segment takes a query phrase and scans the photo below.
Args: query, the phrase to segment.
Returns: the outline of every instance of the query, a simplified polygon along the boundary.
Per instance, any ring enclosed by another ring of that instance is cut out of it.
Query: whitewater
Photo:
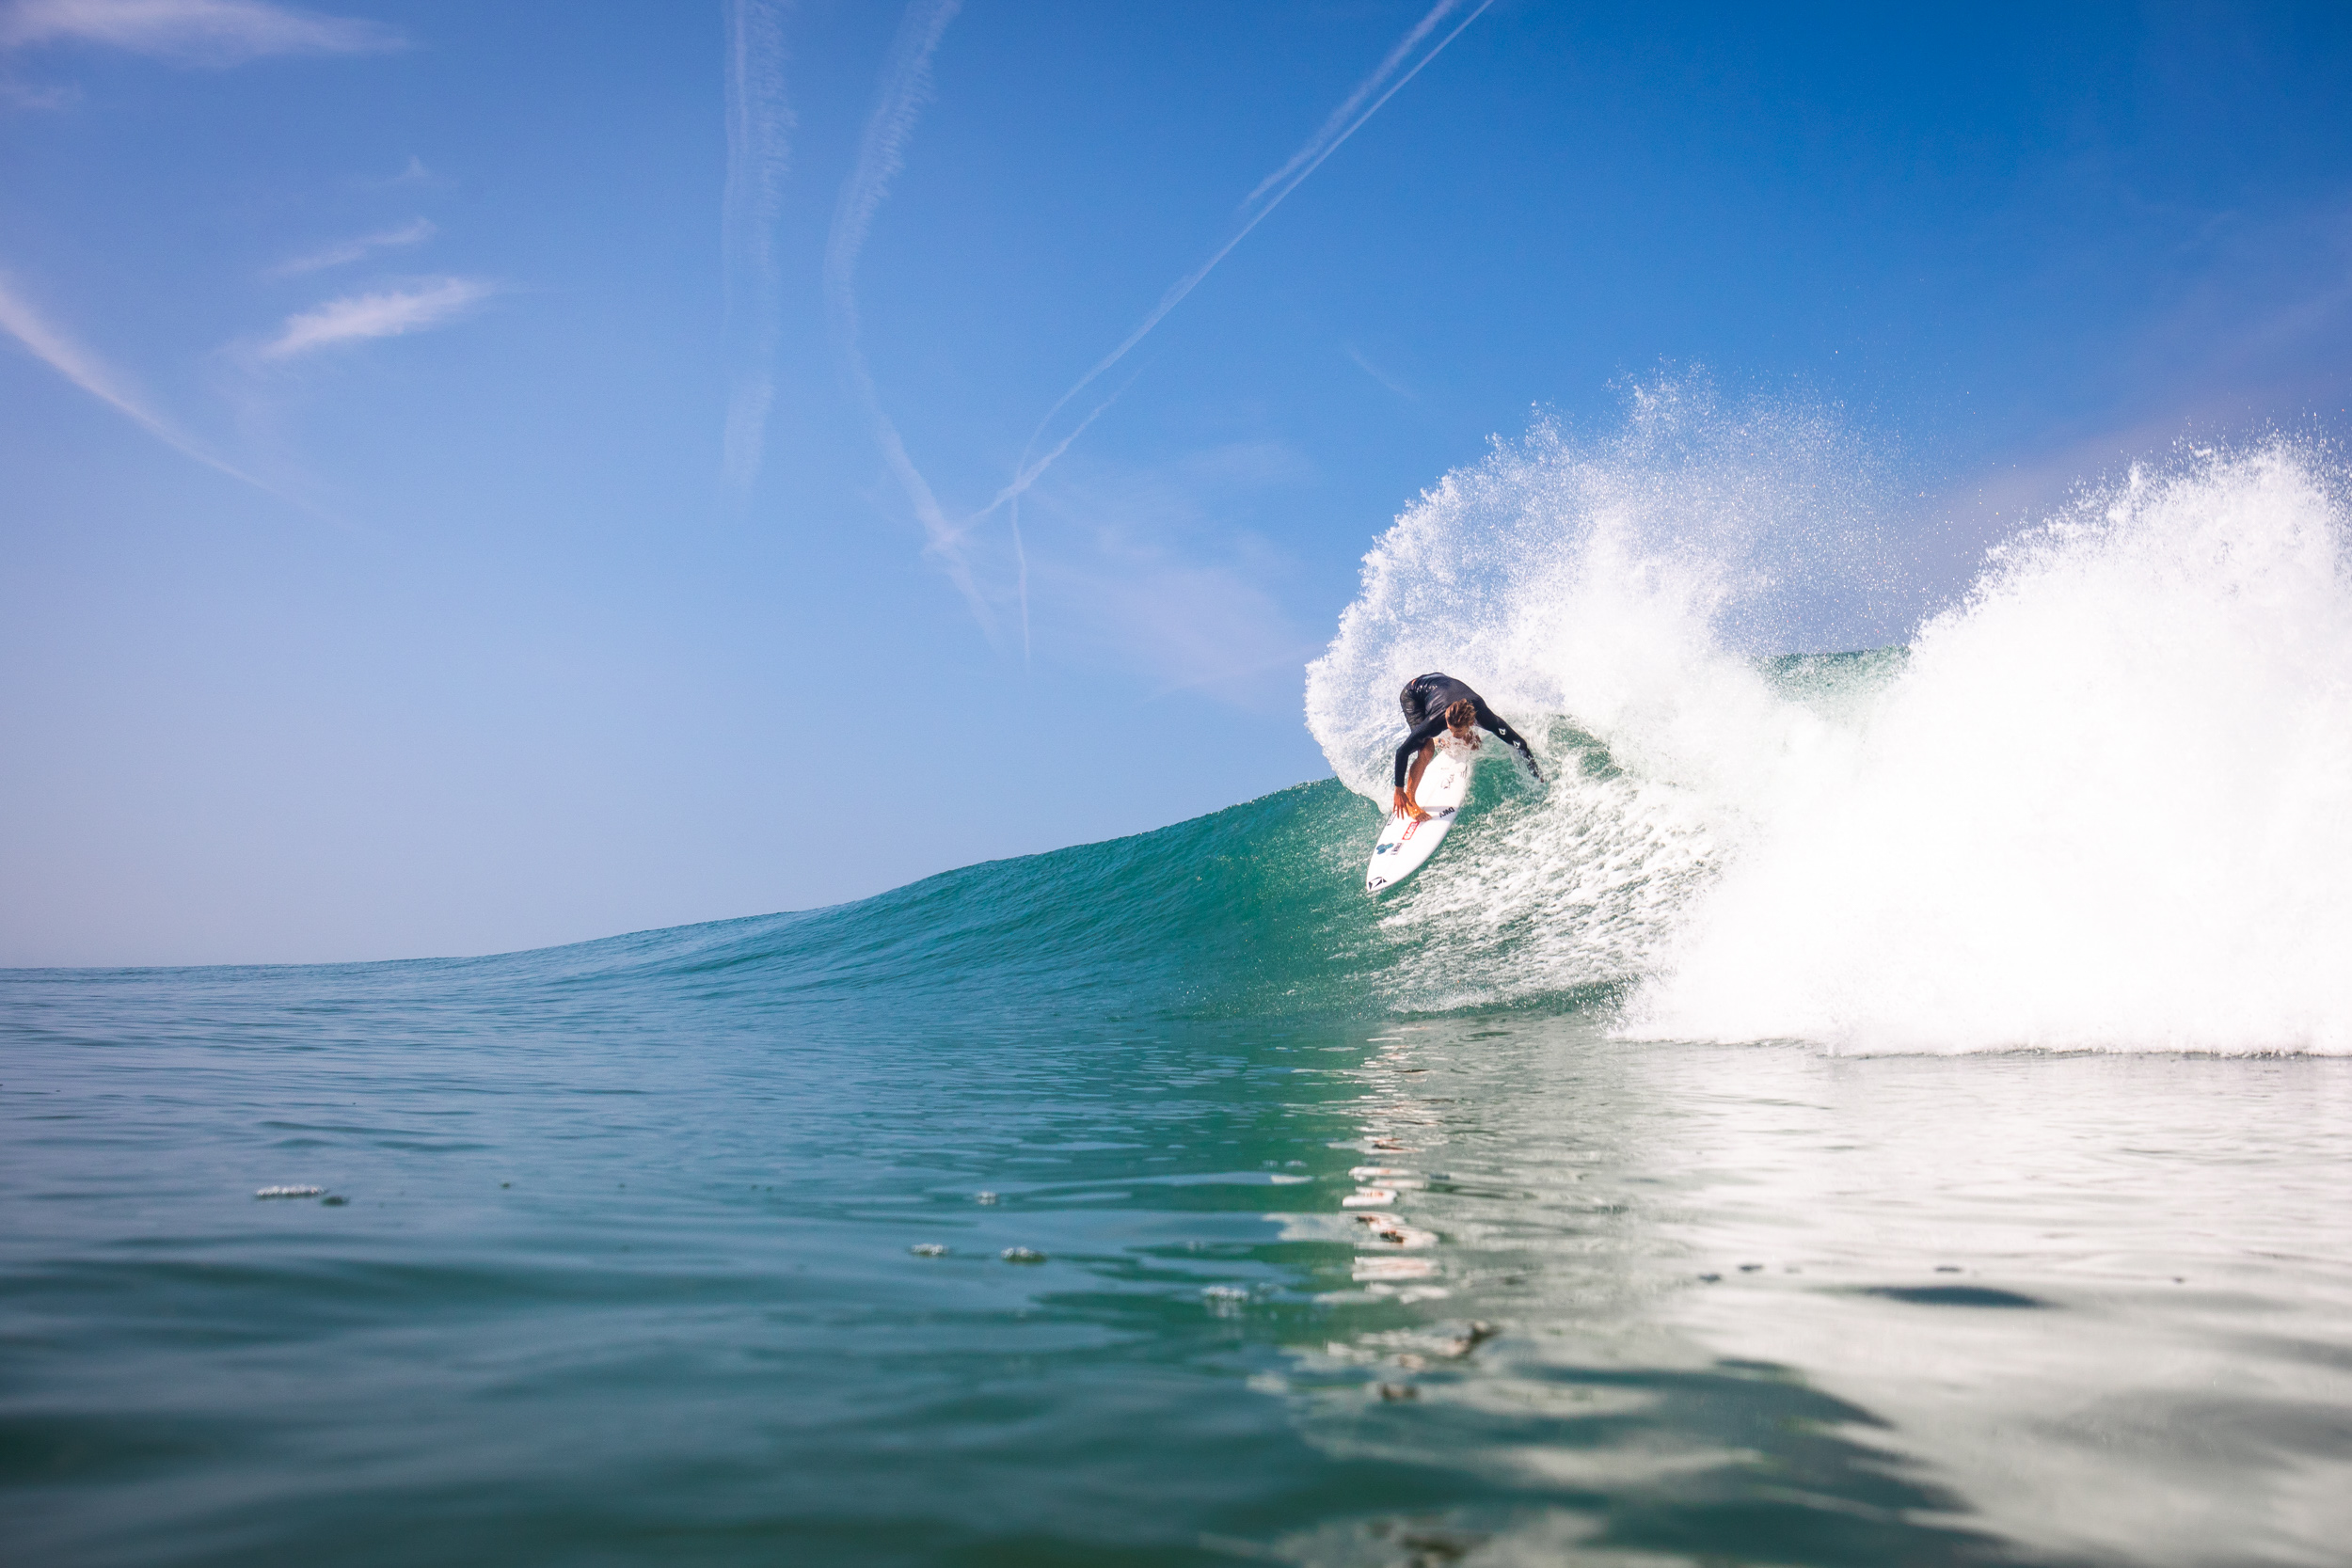
[[[2080,493],[1992,550],[1965,592],[1891,645],[1835,657],[1768,657],[1800,636],[1877,637],[1917,597],[1889,530],[1870,513],[1871,467],[1824,413],[1761,406],[1734,414],[1670,387],[1641,391],[1623,433],[1579,444],[1549,424],[1445,478],[1408,508],[1365,560],[1362,592],[1307,680],[1308,721],[1341,781],[1385,803],[1398,687],[1424,669],[1461,674],[1542,742],[1556,784],[1540,798],[1524,789],[1455,842],[1388,923],[1444,939],[1384,982],[1397,1006],[1446,1007],[1613,987],[1629,1038],[1809,1041],[1839,1051],[2145,1050],[2345,1052],[2352,1037],[2352,601],[2342,476],[2322,449],[2287,440],[2177,453]]]
[[[2333,1568],[2352,1529],[2352,627],[2341,472],[2325,448],[2288,440],[2171,453],[2020,524],[1962,591],[1936,595],[1893,477],[1831,412],[1794,402],[1735,406],[1661,384],[1598,439],[1543,424],[1435,483],[1378,539],[1306,700],[1335,775],[1145,834],[951,871],[859,902],[482,958],[324,966],[0,972],[0,1510],[12,1560],[81,1568],[659,1564],[1688,1568],[1688,1564]],[[1390,897],[1362,892],[1408,675],[1460,674],[1538,745],[1548,785],[1490,755],[1441,854]]]

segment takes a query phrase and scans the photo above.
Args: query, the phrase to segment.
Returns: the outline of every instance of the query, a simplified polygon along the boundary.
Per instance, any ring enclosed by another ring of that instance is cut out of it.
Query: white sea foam
[[[1621,1028],[1641,1037],[1806,1038],[1838,1050],[2093,1049],[2352,1052],[2352,589],[2345,569],[2345,507],[2325,456],[2291,443],[2180,456],[2094,494],[1994,551],[1964,600],[1919,626],[1901,654],[1776,670],[1756,657],[1809,628],[1845,628],[1851,642],[1905,641],[1879,629],[1915,600],[1887,571],[1867,469],[1820,414],[1724,414],[1671,389],[1640,397],[1625,436],[1584,447],[1545,428],[1427,492],[1367,557],[1363,593],[1309,679],[1309,721],[1343,781],[1385,803],[1398,685],[1428,668],[1462,675],[1542,741],[1554,787],[1504,800],[1397,898],[1383,921],[1405,953],[1391,979],[1400,1006],[1445,1006],[1608,983],[1627,991]]]

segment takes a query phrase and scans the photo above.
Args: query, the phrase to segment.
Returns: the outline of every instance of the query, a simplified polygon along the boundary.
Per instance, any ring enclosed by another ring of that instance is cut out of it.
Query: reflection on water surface
[[[1507,1015],[1394,1024],[882,1021],[687,997],[619,1008],[590,989],[501,1008],[376,971],[261,982],[151,976],[9,978],[0,1170],[10,1223],[0,1238],[0,1485],[24,1560],[49,1562],[1663,1563],[2335,1562],[2352,1527],[2352,1062],[2180,1057],[1825,1058],[1799,1049],[1628,1045],[1576,1019]]]

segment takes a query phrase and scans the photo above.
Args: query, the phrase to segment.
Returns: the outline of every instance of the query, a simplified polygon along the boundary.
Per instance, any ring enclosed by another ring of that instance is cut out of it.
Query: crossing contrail
[[[827,245],[823,268],[824,293],[849,381],[887,465],[926,532],[928,551],[940,559],[985,631],[994,637],[994,619],[982,597],[961,548],[961,531],[950,522],[931,488],[909,456],[901,435],[883,409],[862,346],[854,283],[856,262],[891,181],[903,167],[904,152],[930,87],[930,63],[947,26],[961,8],[961,0],[914,0],[904,15],[884,71],[882,85],[862,138],[857,162],[840,195]]]
[[[1479,0],[1431,47],[1414,56],[1427,39],[1469,0],[1439,0],[1338,107],[1311,138],[1243,199],[1237,229],[1214,253],[1169,287],[1153,308],[1123,340],[1066,390],[1042,416],[1023,451],[1012,480],[985,509],[964,522],[967,529],[1000,508],[1007,508],[1023,582],[1021,608],[1025,650],[1028,641],[1025,560],[1019,530],[1018,500],[1118,395],[1105,400],[1041,457],[1033,457],[1040,440],[1062,410],[1136,348],[1246,237],[1399,90],[1433,60],[1494,2]]]

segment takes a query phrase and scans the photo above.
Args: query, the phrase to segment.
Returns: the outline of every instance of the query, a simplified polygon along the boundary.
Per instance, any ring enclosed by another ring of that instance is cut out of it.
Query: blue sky
[[[2182,435],[2341,426],[2352,340],[2352,132],[2345,12],[2326,7],[1603,8],[1534,0],[1212,4],[374,4],[296,9],[248,0],[19,0],[0,7],[0,963],[324,960],[499,950],[855,897],[947,866],[1149,828],[1328,772],[1300,721],[1301,667],[1329,638],[1366,546],[1422,488],[1546,410],[1576,429],[1608,430],[1629,381],[1702,364],[1724,396],[1826,400],[1902,481],[1899,531],[1940,593],[2024,508]]]

